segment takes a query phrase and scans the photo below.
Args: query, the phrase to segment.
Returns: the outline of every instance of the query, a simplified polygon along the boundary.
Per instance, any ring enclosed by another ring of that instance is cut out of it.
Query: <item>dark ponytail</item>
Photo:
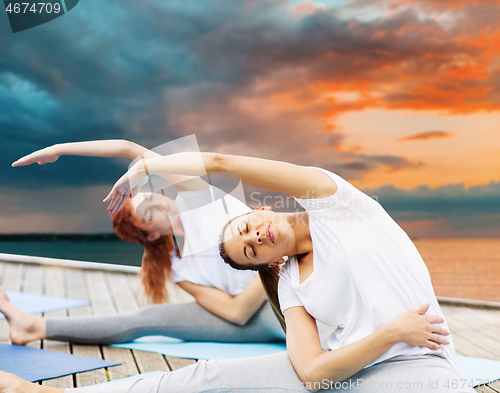
[[[279,265],[270,268],[268,267],[259,270],[259,275],[268,299],[272,307],[273,311],[281,326],[284,332],[286,333],[286,325],[284,317],[281,311],[278,295],[278,286],[280,267]]]

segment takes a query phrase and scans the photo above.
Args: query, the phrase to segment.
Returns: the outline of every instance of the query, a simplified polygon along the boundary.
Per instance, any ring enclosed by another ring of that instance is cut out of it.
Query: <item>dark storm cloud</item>
[[[423,219],[454,218],[464,216],[472,218],[476,215],[476,218],[500,215],[500,182],[492,182],[488,185],[474,186],[466,189],[462,184],[444,186],[433,189],[426,186],[421,186],[412,190],[399,189],[393,186],[386,186],[375,189],[365,189],[364,192],[371,196],[376,196],[381,205],[397,220],[416,220]]]
[[[388,78],[406,72],[420,74],[430,72],[450,61],[459,50],[452,35],[432,20],[423,21],[410,9],[387,18],[363,23],[339,19],[335,9],[320,10],[304,18],[292,18],[286,1],[259,2],[223,1],[181,3],[153,1],[136,1],[106,2],[87,0],[73,12],[46,25],[44,34],[28,31],[14,35],[0,34],[0,107],[6,108],[0,124],[8,149],[0,161],[3,167],[30,151],[58,142],[125,137],[152,147],[183,134],[183,130],[167,126],[178,113],[165,117],[170,106],[175,106],[179,97],[165,94],[173,88],[196,87],[208,82],[203,100],[214,102],[219,96],[215,86],[226,86],[224,98],[230,100],[236,92],[277,70],[306,69],[305,77],[285,80],[277,88],[282,89],[293,84],[322,81],[350,88],[361,81],[372,83],[387,82]],[[225,124],[211,136],[195,130],[203,144],[208,139],[228,145],[251,142],[252,134],[225,131]],[[320,116],[328,111],[342,113],[347,110],[359,110],[369,103],[361,103],[346,108],[344,104],[319,106],[308,111],[306,115]],[[325,138],[311,134],[311,127],[305,127],[296,139],[308,138],[309,146],[320,145]],[[384,100],[395,103],[413,98],[416,93],[389,92]],[[400,36],[396,33],[408,25],[417,25],[423,30]],[[275,150],[280,158],[288,156],[288,144],[278,143]],[[22,181],[20,173],[1,172],[15,183]],[[23,179],[38,182],[40,175],[26,170]],[[194,100],[186,103],[194,111],[207,103]],[[275,127],[276,140],[283,141],[284,130]],[[228,123],[234,123],[237,113],[227,113]],[[372,39],[380,31],[386,32],[383,37]],[[49,172],[44,182],[54,177],[55,172]],[[222,110],[224,102],[219,100],[217,110]],[[424,57],[429,53],[434,54],[432,61]],[[105,181],[102,177],[94,177],[94,182]],[[295,126],[302,126],[298,115]],[[343,154],[335,153],[340,161]]]

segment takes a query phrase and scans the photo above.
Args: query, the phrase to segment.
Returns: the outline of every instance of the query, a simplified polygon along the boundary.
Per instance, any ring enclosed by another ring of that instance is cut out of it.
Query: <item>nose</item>
[[[252,237],[252,241],[256,244],[258,245],[262,244],[263,240],[262,239],[262,232],[258,230],[256,230],[253,235]]]

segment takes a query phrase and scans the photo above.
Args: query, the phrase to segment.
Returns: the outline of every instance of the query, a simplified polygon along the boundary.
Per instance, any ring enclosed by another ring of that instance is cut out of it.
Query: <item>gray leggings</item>
[[[251,392],[274,393],[293,392],[308,393],[309,391],[296,374],[286,352],[244,359],[198,361],[197,363],[173,372],[166,373],[159,377],[115,384],[72,389],[66,389],[64,393],[190,393],[213,392]],[[370,393],[394,392],[435,393],[446,392],[475,393],[471,387],[456,388],[455,383],[462,384],[459,377],[445,358],[433,354],[417,356],[398,356],[364,369],[345,380],[336,388],[325,380],[322,386],[315,386],[326,391]]]
[[[272,342],[284,340],[285,336],[276,318],[268,301],[266,301],[253,317],[243,326],[231,323],[214,315],[195,302],[173,304],[169,303],[147,307],[131,313],[88,316],[65,318],[47,318],[46,323],[47,339],[66,341],[82,344],[107,344],[128,342],[140,337],[150,335],[164,335],[190,341],[241,342]]]

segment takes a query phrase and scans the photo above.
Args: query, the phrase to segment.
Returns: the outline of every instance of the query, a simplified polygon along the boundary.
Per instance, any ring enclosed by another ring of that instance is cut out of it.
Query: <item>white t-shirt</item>
[[[172,276],[173,282],[188,281],[195,284],[214,287],[222,290],[232,296],[239,294],[254,278],[258,272],[252,271],[240,271],[232,268],[222,260],[219,254],[218,239],[224,225],[232,218],[251,211],[249,207],[232,196],[227,194],[223,197],[215,200],[212,186],[210,189],[179,192],[176,199],[179,209],[179,215],[183,225],[185,235],[182,253],[182,258],[172,256]]]
[[[313,199],[296,199],[309,214],[310,233],[313,243],[313,273],[300,285],[297,257],[290,258],[281,271],[278,289],[280,304],[282,311],[295,306],[303,306],[311,316],[334,329],[328,340],[328,349],[333,350],[362,339],[401,314],[429,302],[430,306],[426,314],[444,317],[435,296],[427,268],[416,248],[408,236],[377,202],[334,173],[318,168],[333,179],[338,187],[336,193],[330,197]],[[426,347],[412,346],[399,342],[370,365],[398,355],[418,355],[437,352]],[[450,337],[450,344],[444,346],[445,350],[439,350],[459,372],[453,344]],[[446,321],[442,326],[447,328]]]

